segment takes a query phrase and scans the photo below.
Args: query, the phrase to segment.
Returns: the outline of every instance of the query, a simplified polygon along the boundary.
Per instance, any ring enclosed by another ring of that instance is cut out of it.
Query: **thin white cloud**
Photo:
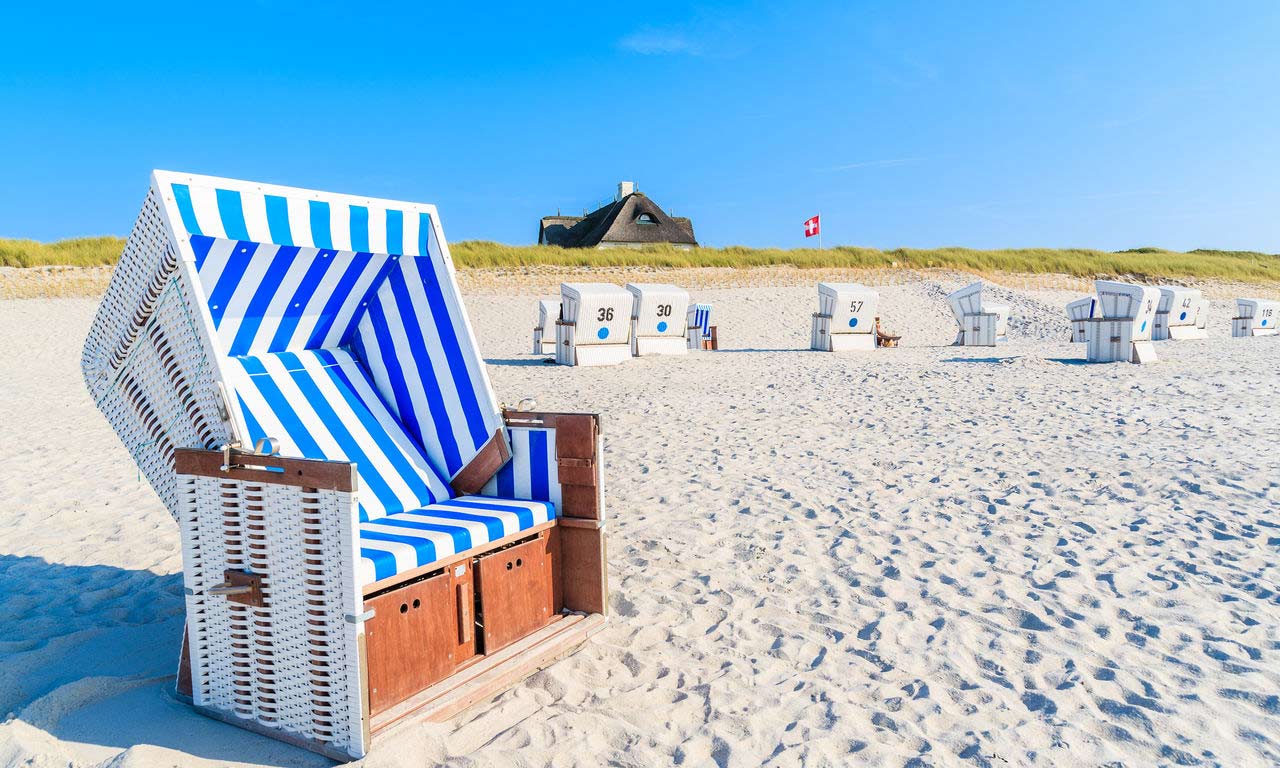
[[[703,52],[701,46],[683,34],[676,32],[648,29],[634,32],[622,38],[618,44],[623,49],[643,55],[669,55],[678,54],[700,56]]]
[[[875,168],[882,168],[900,166],[922,161],[927,158],[916,157],[914,158],[882,159],[857,162],[830,167],[817,169],[819,172],[836,172],[860,169]]]

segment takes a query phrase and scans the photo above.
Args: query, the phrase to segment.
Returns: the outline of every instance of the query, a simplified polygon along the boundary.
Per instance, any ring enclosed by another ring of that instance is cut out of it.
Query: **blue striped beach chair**
[[[606,594],[598,416],[504,410],[495,399],[460,296],[435,207],[158,171],[86,341],[82,369],[96,402],[180,525],[187,617],[177,690],[205,714],[345,760],[366,755],[374,734],[405,717],[443,719],[502,690],[579,644],[604,621]]]
[[[687,311],[687,332],[688,348],[692,350],[718,350],[718,334],[717,327],[711,324],[712,310],[712,304],[692,304]]]

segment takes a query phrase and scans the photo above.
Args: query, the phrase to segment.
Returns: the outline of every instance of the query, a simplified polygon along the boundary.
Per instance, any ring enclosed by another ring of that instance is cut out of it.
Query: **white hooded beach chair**
[[[946,299],[958,326],[958,334],[953,345],[978,346],[995,346],[998,341],[1006,340],[1008,320],[1010,312],[1009,306],[984,302],[982,296],[983,282],[975,282],[948,295]]]
[[[713,308],[711,304],[695,304],[689,307],[686,318],[687,332],[687,347],[692,350],[705,350],[714,351],[718,350],[718,327],[712,324],[712,312]]]
[[[619,364],[633,355],[630,336],[631,324],[632,294],[624,288],[612,284],[592,283],[563,283],[561,287],[561,319],[556,322],[556,362],[563,365],[598,366]]]
[[[1070,302],[1066,306],[1066,312],[1071,324],[1071,341],[1077,343],[1085,343],[1086,337],[1087,321],[1095,316],[1097,304],[1097,297],[1087,297]]]
[[[818,283],[819,311],[812,315],[811,334],[811,349],[817,351],[875,350],[876,346],[876,322],[879,298],[878,292],[861,284],[851,283],[824,283]]]
[[[597,416],[504,411],[496,402],[460,296],[435,207],[158,171],[85,343],[83,367],[90,393],[180,525],[187,618],[177,689],[205,714],[344,760],[363,756],[377,732],[406,717],[441,719],[488,698],[571,650],[604,622],[606,588]]]
[[[1088,320],[1086,332],[1087,359],[1092,362],[1107,362],[1126,361],[1136,363],[1154,362],[1157,358],[1151,341],[1152,327],[1160,296],[1160,289],[1153,287],[1099,280],[1095,284],[1098,295],[1098,304],[1101,316]]]
[[[662,284],[637,284],[629,283],[624,287],[633,295],[631,336],[633,356],[660,355],[687,355],[686,325],[689,296],[687,291],[674,285]]]
[[[1277,335],[1280,324],[1280,301],[1256,298],[1241,298],[1236,301],[1237,307],[1236,316],[1232,320],[1232,337],[1242,337]]]
[[[556,349],[555,324],[559,318],[560,308],[560,301],[555,299],[539,300],[538,313],[538,320],[533,332],[533,355],[540,355],[554,354]]]
[[[1160,298],[1153,324],[1152,339],[1156,341],[1163,340],[1202,339],[1207,337],[1207,313],[1208,303],[1198,289],[1176,286],[1160,287]]]

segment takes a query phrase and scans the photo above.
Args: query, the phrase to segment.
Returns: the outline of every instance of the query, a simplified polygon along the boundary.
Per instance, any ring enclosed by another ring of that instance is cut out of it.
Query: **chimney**
[[[622,181],[618,183],[618,189],[615,201],[619,201],[628,195],[632,194],[635,190],[635,184],[631,181]]]

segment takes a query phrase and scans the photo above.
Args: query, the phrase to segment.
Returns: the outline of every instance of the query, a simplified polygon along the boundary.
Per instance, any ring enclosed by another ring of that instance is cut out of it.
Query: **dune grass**
[[[0,238],[0,266],[15,267],[72,266],[88,267],[93,266],[114,265],[119,258],[125,242],[122,238],[109,236],[70,239],[49,243],[41,243],[33,240]]]
[[[943,268],[979,273],[1065,274],[1082,277],[1103,276],[1130,276],[1149,279],[1170,278],[1220,279],[1247,282],[1280,282],[1280,256],[1246,251],[1197,250],[1184,253],[1153,248],[1138,248],[1117,253],[1086,249],[1051,249],[1045,248],[985,250],[962,248],[915,249],[903,248],[888,250],[843,246],[824,249],[775,249],[734,246],[685,250],[664,246],[636,249],[568,249],[540,246],[513,246],[485,241],[462,241],[451,247],[458,268],[497,269],[546,265],[572,267],[663,267],[667,268],[788,266],[799,268]],[[46,244],[30,240],[0,239],[0,266],[20,267],[113,265],[119,257],[125,241],[115,237],[93,237],[60,241]]]
[[[1019,249],[979,250],[964,248],[913,249],[905,248],[888,250],[843,246],[826,249],[761,249],[736,246],[683,250],[665,246],[640,249],[565,249],[541,246],[511,246],[483,241],[464,241],[451,246],[455,262],[461,268],[506,268],[539,265],[641,267],[733,267],[788,266],[800,268],[947,268],[986,274],[996,273],[1063,274],[1078,276],[1130,276],[1146,278],[1211,278],[1252,282],[1280,282],[1280,256],[1253,252],[1198,250],[1184,253],[1151,248],[1112,252],[1084,249]]]

